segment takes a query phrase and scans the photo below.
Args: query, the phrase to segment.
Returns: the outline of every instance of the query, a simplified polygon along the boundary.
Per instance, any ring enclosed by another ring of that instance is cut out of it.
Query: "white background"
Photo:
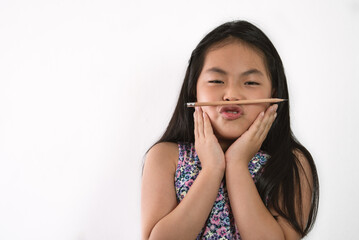
[[[312,153],[318,168],[320,180],[320,209],[315,228],[306,239],[353,239],[357,238],[359,189],[358,152],[359,52],[359,0],[313,1],[260,0],[248,1],[140,1],[117,1],[113,0],[73,1],[8,1],[0,0],[0,239],[75,240],[140,239],[140,184],[142,163],[145,152],[164,130],[173,111],[191,52],[205,34],[223,22],[236,19],[248,20],[260,27],[271,39],[279,52],[285,65],[291,98],[292,128],[297,137]]]

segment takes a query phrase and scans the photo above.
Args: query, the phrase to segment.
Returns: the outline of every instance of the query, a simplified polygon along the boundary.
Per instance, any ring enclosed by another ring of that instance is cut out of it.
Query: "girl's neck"
[[[227,150],[231,145],[234,141],[235,140],[220,139],[219,138],[219,143],[224,153],[227,151]]]

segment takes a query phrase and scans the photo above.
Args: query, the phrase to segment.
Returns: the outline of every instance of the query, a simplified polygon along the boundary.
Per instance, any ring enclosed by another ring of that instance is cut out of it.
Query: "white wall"
[[[353,239],[357,238],[359,189],[356,184],[359,180],[357,151],[359,130],[358,100],[359,60],[359,2],[354,0],[310,1],[263,0],[247,1],[123,1],[107,0],[50,1],[0,0],[0,239],[86,240],[139,239],[140,223],[139,199],[142,158],[146,150],[162,133],[172,113],[191,51],[206,33],[224,21],[242,19],[251,21],[264,30],[274,43],[284,62],[290,90],[293,131],[302,142],[312,152],[318,167],[321,191],[319,215],[314,229],[306,239]]]

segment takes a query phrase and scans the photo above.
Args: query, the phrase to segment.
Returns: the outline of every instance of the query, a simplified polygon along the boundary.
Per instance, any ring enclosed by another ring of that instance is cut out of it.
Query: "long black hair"
[[[319,183],[316,168],[312,157],[308,150],[296,140],[290,128],[289,105],[289,98],[286,78],[281,59],[274,46],[265,34],[258,28],[252,24],[246,21],[232,21],[221,25],[206,35],[193,51],[191,56],[175,110],[167,128],[163,135],[157,142],[172,142],[176,143],[181,142],[195,142],[194,129],[193,110],[187,108],[184,103],[196,101],[196,89],[197,81],[202,70],[206,54],[213,45],[232,39],[237,39],[262,52],[270,77],[274,91],[272,97],[279,98],[288,99],[288,102],[279,104],[277,112],[277,116],[266,138],[261,147],[261,150],[266,151],[271,157],[265,166],[263,173],[256,180],[256,186],[263,202],[269,207],[273,208],[278,214],[288,220],[294,229],[304,237],[311,229],[316,219],[319,199]],[[301,216],[298,218],[297,214],[301,215],[302,211],[302,201],[300,181],[300,173],[303,168],[299,161],[295,152],[300,152],[307,160],[311,169],[313,179],[312,190],[312,198],[310,212],[308,221],[303,223]],[[299,199],[295,200],[296,194]]]

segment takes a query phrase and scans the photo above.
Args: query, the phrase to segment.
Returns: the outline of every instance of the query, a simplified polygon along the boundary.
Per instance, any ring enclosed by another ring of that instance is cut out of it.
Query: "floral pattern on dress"
[[[237,228],[234,219],[229,202],[227,190],[225,185],[225,181],[222,180],[217,196],[212,209],[204,227],[198,235],[196,239],[198,240],[203,239],[223,240],[228,239],[241,239]],[[184,198],[200,172],[202,167],[193,143],[178,143],[179,153],[178,165],[175,174],[175,185],[177,201],[180,202]],[[251,160],[248,165],[249,171],[254,181],[257,175],[259,176],[269,156],[269,155],[261,151],[259,151]]]

